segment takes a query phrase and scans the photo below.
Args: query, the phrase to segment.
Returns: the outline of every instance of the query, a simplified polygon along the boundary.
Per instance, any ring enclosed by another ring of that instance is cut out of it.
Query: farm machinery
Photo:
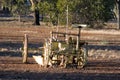
[[[87,43],[84,41],[80,40],[80,32],[82,27],[81,26],[77,26],[78,30],[78,34],[67,33],[61,32],[53,32],[49,33],[51,34],[50,38],[45,40],[44,47],[44,51],[42,59],[43,60],[42,65],[46,67],[49,66],[60,66],[66,68],[71,67],[82,68],[86,65],[87,61]]]

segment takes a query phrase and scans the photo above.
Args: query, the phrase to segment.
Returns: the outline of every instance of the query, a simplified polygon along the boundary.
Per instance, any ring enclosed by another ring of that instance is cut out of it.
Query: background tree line
[[[39,20],[38,18],[40,13],[43,17],[43,21],[46,22],[47,22],[57,25],[55,24],[64,25],[66,24],[66,13],[67,7],[68,5],[69,17],[69,25],[73,24],[74,23],[82,23],[91,25],[92,27],[96,25],[100,25],[100,24],[116,18],[116,16],[114,12],[115,7],[116,3],[115,0],[2,0],[4,6],[9,8],[9,9],[13,15],[29,14],[31,11],[35,13],[36,13],[35,11],[37,10],[37,15],[35,15],[37,21],[35,21],[36,25],[39,25]]]

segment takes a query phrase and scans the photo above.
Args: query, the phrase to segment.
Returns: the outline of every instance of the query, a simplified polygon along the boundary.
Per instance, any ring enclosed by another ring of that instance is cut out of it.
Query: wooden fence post
[[[28,38],[27,34],[25,34],[24,39],[23,45],[24,43],[23,52],[23,63],[27,63],[27,59],[28,51]]]

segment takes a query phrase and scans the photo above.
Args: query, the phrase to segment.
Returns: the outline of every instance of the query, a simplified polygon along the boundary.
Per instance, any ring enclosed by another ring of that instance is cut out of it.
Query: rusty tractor
[[[80,25],[81,26],[77,26],[78,30],[78,34],[67,33],[61,32],[52,32],[50,33],[51,35],[49,39],[46,39],[44,46],[44,55],[43,53],[44,59],[44,64],[47,68],[48,64],[50,66],[60,66],[66,68],[71,67],[82,68],[86,65],[87,61],[87,56],[88,52],[87,47],[87,43],[84,41],[80,40],[80,33],[82,26]]]

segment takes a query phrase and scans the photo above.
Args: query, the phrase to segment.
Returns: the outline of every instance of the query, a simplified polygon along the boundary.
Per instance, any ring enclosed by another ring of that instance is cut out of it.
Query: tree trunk
[[[40,25],[39,20],[39,9],[36,8],[35,10],[35,6],[39,3],[38,2],[37,0],[30,0],[30,1],[32,5],[33,10],[34,8],[34,25]]]
[[[117,22],[118,20],[118,25],[117,29],[120,29],[120,1],[117,2],[118,12],[118,17]]]
[[[39,10],[37,9],[35,9],[34,18],[34,25],[40,25],[39,18]]]

